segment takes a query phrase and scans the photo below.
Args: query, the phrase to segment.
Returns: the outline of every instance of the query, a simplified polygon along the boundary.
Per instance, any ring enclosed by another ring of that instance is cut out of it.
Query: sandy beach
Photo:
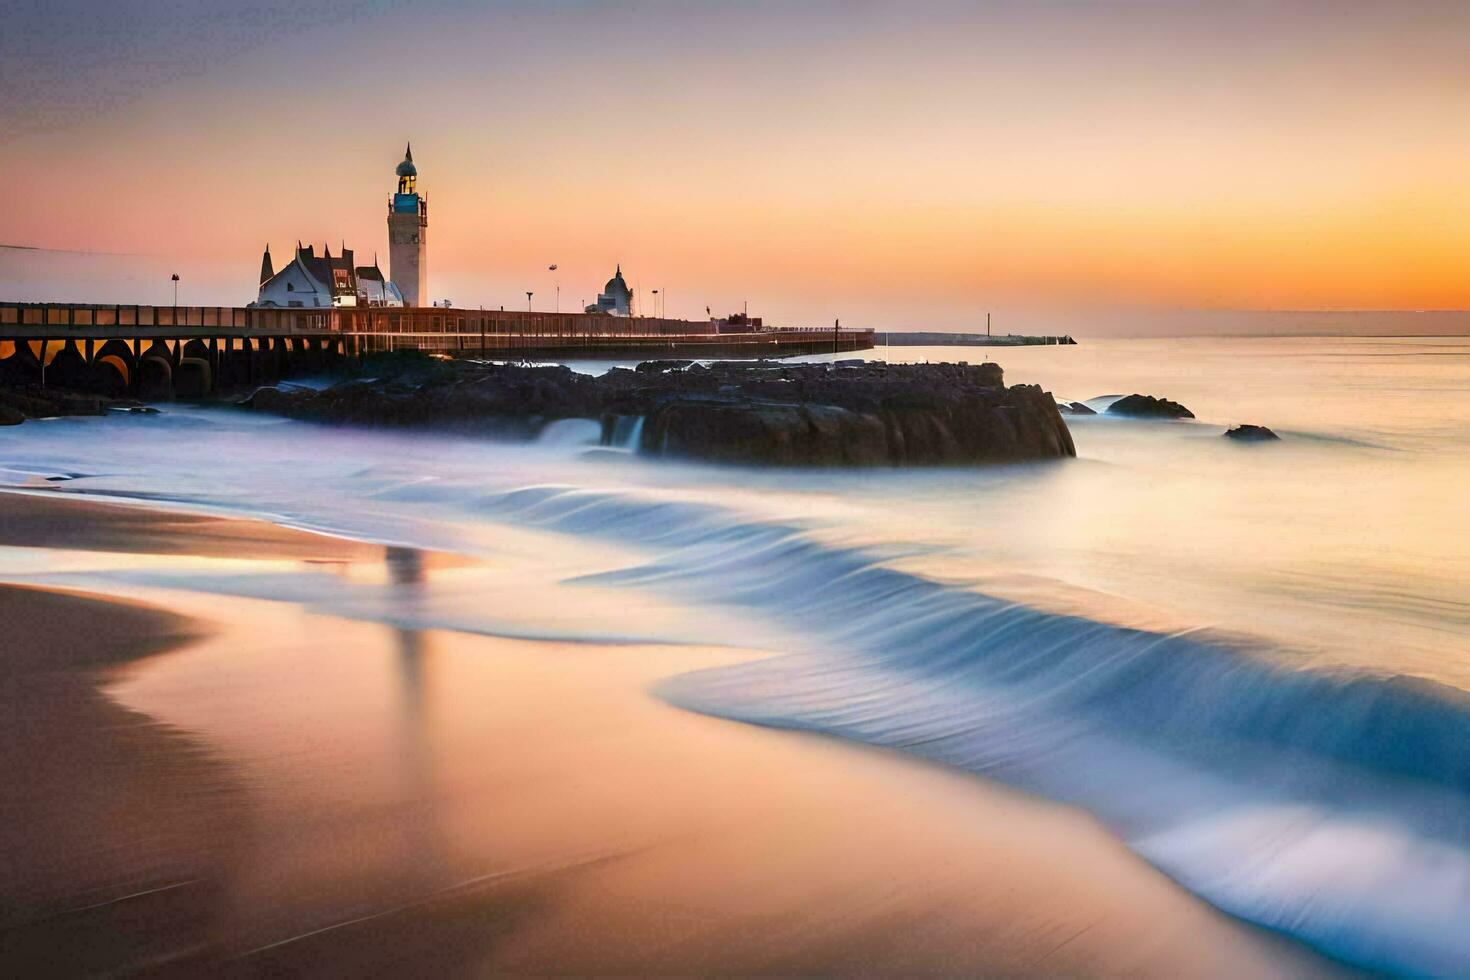
[[[1086,817],[965,774],[830,739],[762,729],[688,714],[646,693],[658,679],[762,652],[669,645],[612,647],[400,629],[312,613],[292,604],[160,590],[119,598],[32,587],[2,587],[0,609],[6,629],[0,711],[5,720],[0,956],[8,973],[72,974],[177,968],[254,975],[289,973],[1021,973],[1180,976],[1303,975],[1332,969],[1299,947],[1226,918],[1156,873]],[[384,549],[247,521],[174,515],[63,498],[0,496],[0,547],[381,565]]]

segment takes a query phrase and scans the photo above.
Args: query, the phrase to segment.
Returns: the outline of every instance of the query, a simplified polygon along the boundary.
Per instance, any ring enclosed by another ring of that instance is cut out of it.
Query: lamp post
[[[555,306],[555,310],[559,315],[559,280],[554,277],[555,291],[556,295]],[[554,263],[548,266],[550,272],[556,273],[558,265]]]
[[[528,302],[528,313],[530,313],[532,309],[531,303],[533,295],[533,291],[526,291],[526,294]]]
[[[178,285],[181,277],[176,273],[171,275],[174,291],[174,297],[173,306],[177,308],[178,290]]]
[[[656,288],[652,290],[655,317],[661,317],[661,313],[659,307],[659,296],[660,290]]]

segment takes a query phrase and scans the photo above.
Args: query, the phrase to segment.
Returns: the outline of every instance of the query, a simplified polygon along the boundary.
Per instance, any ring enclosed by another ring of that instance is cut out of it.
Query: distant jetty
[[[877,343],[888,346],[1020,346],[1075,345],[1076,341],[1068,335],[1052,336],[1008,335],[991,335],[983,333],[943,332],[894,332],[881,332],[877,337]]]

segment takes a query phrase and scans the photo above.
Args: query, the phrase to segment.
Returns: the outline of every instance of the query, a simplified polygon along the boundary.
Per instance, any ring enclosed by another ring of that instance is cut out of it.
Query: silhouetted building
[[[597,302],[584,308],[586,313],[603,313],[616,316],[629,316],[631,312],[631,292],[622,275],[619,263],[613,278],[608,281],[603,292],[598,295]]]

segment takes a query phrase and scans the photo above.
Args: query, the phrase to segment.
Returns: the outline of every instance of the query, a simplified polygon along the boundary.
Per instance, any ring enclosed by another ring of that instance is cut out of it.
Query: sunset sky
[[[429,205],[431,295],[464,306],[552,305],[555,262],[564,310],[591,299],[618,261],[634,285],[667,289],[671,316],[737,310],[742,300],[777,322],[956,328],[983,326],[985,309],[1470,309],[1470,3],[1362,2],[757,2],[253,3],[125,2],[23,0],[0,33],[0,139],[6,195],[0,243],[55,251],[0,250],[0,294],[15,299],[167,301],[169,271],[183,275],[182,303],[241,303],[253,299],[261,246],[286,259],[297,239],[386,256],[385,203],[405,141],[411,140]]]

